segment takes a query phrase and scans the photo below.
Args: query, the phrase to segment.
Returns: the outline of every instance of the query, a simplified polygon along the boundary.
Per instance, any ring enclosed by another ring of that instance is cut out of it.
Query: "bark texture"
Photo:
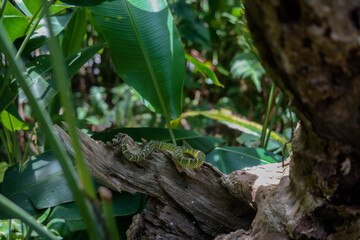
[[[259,51],[263,63],[273,79],[284,92],[291,97],[301,122],[297,129],[293,144],[293,149],[289,177],[283,179],[277,187],[273,189],[259,209],[252,225],[252,231],[249,238],[258,239],[289,239],[360,239],[360,86],[360,1],[324,0],[317,1],[299,0],[247,0],[245,4],[248,23],[256,46]]]

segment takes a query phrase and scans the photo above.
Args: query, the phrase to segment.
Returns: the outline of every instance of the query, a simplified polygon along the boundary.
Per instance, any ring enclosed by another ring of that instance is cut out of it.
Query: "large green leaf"
[[[224,173],[228,174],[236,170],[238,170],[259,165],[281,162],[281,156],[273,154],[272,152],[267,151],[262,148],[257,148],[235,147],[218,147],[206,155],[207,157],[206,161],[212,164]]]
[[[181,114],[182,106],[182,93],[185,63],[184,54],[180,38],[165,0],[146,1],[140,0],[117,0],[110,2],[105,2],[98,6],[90,8],[94,17],[100,29],[110,48],[113,61],[115,68],[125,82],[141,95],[145,103],[149,108],[170,118],[175,119]]]
[[[31,89],[38,101],[46,106],[55,95],[57,94],[58,90],[55,83],[56,82],[53,76],[53,66],[51,63],[51,57],[48,55],[40,55],[31,62],[26,65],[29,76],[29,84]],[[67,68],[68,77],[70,78],[91,58],[101,49],[106,45],[102,44],[98,44],[87,48],[82,49],[78,52],[72,54],[65,59],[65,64]]]
[[[20,165],[15,165],[11,167],[6,171],[3,182],[1,186],[1,193],[31,214],[33,215],[38,213],[38,209],[42,209],[58,205],[58,204],[73,201],[73,197],[66,180],[63,175],[61,167],[57,160],[51,152],[46,152],[30,159],[23,169],[18,166]]]
[[[77,8],[75,13],[73,15],[64,33],[64,38],[62,44],[62,49],[64,57],[66,57],[70,54],[79,50],[84,40],[84,37],[86,33],[87,19],[87,12],[85,8]]]

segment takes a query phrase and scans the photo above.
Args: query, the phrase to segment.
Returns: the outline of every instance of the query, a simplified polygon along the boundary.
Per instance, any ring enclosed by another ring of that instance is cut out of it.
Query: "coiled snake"
[[[124,136],[120,136],[118,140],[115,144],[116,145],[120,144],[122,152],[126,159],[133,162],[137,162],[143,160],[148,156],[155,150],[169,150],[174,152],[175,158],[178,164],[183,167],[190,168],[197,168],[201,166],[205,161],[205,154],[201,151],[195,149],[189,148],[182,146],[176,146],[172,144],[152,140],[144,146],[140,153],[136,154],[132,154],[128,149],[125,140]]]

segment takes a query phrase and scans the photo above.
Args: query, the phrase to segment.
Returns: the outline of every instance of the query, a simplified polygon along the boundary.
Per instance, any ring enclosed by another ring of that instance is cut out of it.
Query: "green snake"
[[[182,146],[176,146],[172,144],[152,140],[148,143],[145,146],[139,154],[133,154],[128,150],[127,145],[123,136],[120,137],[116,145],[120,144],[122,152],[126,159],[133,162],[137,162],[146,158],[155,150],[169,150],[174,152],[175,158],[178,164],[183,167],[188,168],[197,168],[201,166],[205,161],[205,154],[201,151],[195,149],[189,148]]]

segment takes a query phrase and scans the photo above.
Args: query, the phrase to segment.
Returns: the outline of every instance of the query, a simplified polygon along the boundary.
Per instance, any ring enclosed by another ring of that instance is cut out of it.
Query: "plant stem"
[[[120,240],[119,234],[117,230],[116,222],[115,221],[113,208],[112,203],[112,195],[110,190],[104,187],[99,187],[99,194],[101,199],[103,214],[104,214],[106,226],[110,236],[110,239],[115,240]]]
[[[169,132],[172,142],[175,146],[177,146],[176,141],[172,128],[170,124],[170,120],[169,119],[167,116],[165,116]]]
[[[8,199],[2,195],[0,193],[0,206],[2,210],[5,214],[10,215],[16,218],[20,219],[27,224],[33,229],[40,235],[41,235],[47,239],[56,239],[56,236],[45,227],[39,223],[30,215],[21,208]],[[11,219],[9,222],[9,230],[11,227]],[[10,234],[12,232],[9,232],[9,236]]]
[[[272,85],[268,101],[268,103],[266,111],[265,119],[263,124],[261,136],[260,141],[260,147],[262,148],[264,147],[266,132],[267,132],[267,128],[268,124],[270,111],[272,106],[272,101],[273,103],[275,89],[276,87],[274,82],[273,81]]]
[[[53,3],[51,2],[47,4],[46,4],[44,8],[42,10],[40,14],[34,23],[31,27],[30,30],[23,41],[15,57],[16,59],[21,55],[27,44],[30,38],[41,20],[45,13],[51,5]],[[30,26],[31,22],[33,21],[37,14],[38,14],[39,10],[34,14],[34,15],[29,22],[27,27]],[[25,33],[27,31],[26,29]]]
[[[7,0],[3,0],[1,4],[0,11],[0,20],[2,17],[2,15],[5,9],[7,2]]]
[[[269,128],[269,131],[266,137],[265,145],[264,147],[266,151],[268,145],[272,130],[275,120],[276,114],[281,104],[283,96],[283,92],[281,91],[279,96],[278,101],[275,108],[274,114],[271,120]]]

